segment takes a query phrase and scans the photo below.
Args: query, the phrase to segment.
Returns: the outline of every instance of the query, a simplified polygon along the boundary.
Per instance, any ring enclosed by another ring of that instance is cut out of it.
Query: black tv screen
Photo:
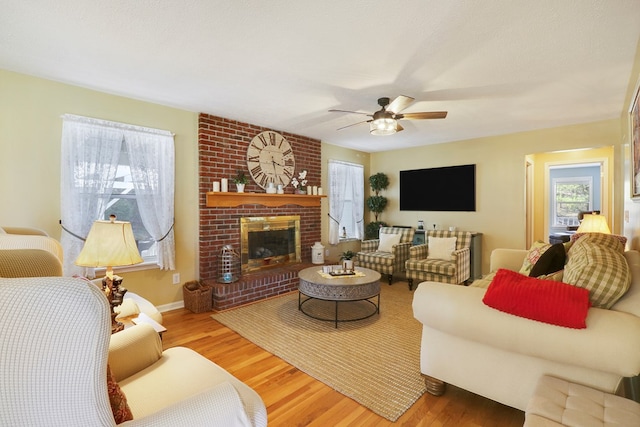
[[[400,211],[476,211],[475,172],[476,164],[466,165],[421,169],[400,171]]]

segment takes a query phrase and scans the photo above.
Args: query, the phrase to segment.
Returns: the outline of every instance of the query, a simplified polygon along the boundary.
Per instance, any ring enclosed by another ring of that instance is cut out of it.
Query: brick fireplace
[[[246,152],[251,139],[260,132],[271,129],[201,113],[198,125],[199,165],[199,217],[199,274],[202,281],[213,287],[213,310],[222,310],[296,290],[298,283],[297,272],[311,264],[311,246],[321,240],[321,207],[306,207],[290,204],[279,207],[268,207],[258,204],[245,204],[235,207],[206,207],[206,192],[211,191],[214,181],[235,176],[239,169],[247,173]],[[223,246],[230,243],[238,252],[241,246],[240,217],[284,216],[300,215],[300,225],[301,263],[266,270],[242,275],[239,281],[231,283],[218,283],[219,257]],[[321,144],[319,140],[275,130],[287,138],[294,152],[296,165],[295,174],[303,170],[308,170],[307,178],[310,185],[321,185]],[[265,193],[253,181],[245,187],[245,192]],[[235,185],[229,182],[229,191],[235,191]],[[288,185],[285,192],[292,193],[292,188]]]

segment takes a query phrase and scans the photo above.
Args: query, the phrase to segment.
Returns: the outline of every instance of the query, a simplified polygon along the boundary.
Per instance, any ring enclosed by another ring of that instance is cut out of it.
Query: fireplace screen
[[[242,272],[245,273],[267,268],[279,266],[290,263],[296,263],[301,262],[300,221],[300,216],[274,216],[272,217],[247,217],[241,218],[241,248]]]

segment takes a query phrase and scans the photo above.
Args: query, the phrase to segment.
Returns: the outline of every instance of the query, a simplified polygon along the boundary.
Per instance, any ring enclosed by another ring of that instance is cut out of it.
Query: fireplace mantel
[[[321,206],[321,199],[326,197],[326,195],[281,194],[253,193],[215,192],[206,192],[206,207],[236,207],[245,204],[257,204],[269,207],[278,207],[290,204],[308,207],[317,207]]]

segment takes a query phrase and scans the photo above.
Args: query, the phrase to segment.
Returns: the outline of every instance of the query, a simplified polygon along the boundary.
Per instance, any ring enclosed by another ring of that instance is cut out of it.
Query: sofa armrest
[[[109,349],[109,364],[113,375],[116,381],[120,381],[150,366],[161,358],[162,354],[162,344],[159,335],[151,325],[145,324],[140,324],[128,328],[112,335],[110,340]]]
[[[362,241],[361,246],[360,252],[375,252],[377,249],[379,245],[379,239],[369,239],[371,240],[366,240]]]
[[[494,272],[501,268],[502,268],[514,271],[519,271],[528,252],[527,250],[519,249],[511,249],[499,248],[493,250],[490,257],[490,272]]]
[[[629,314],[598,308],[589,308],[586,321],[587,328],[578,330],[544,323],[501,312],[485,305],[482,300],[487,289],[454,286],[433,282],[423,282],[416,289],[412,305],[414,317],[425,326],[462,339],[478,342],[488,346],[520,354],[628,377],[640,374],[640,318]]]
[[[43,230],[37,228],[29,227],[17,227],[3,226],[2,229],[8,234],[29,235],[33,235],[48,236],[48,234]]]
[[[428,245],[426,244],[418,244],[420,245],[411,246],[409,252],[409,259],[414,260],[424,259],[427,257],[428,253]]]
[[[224,382],[203,392],[169,406],[151,415],[125,422],[122,426],[172,427],[181,425],[196,426],[240,426],[253,427],[248,417],[238,394],[234,387],[228,382]]]

